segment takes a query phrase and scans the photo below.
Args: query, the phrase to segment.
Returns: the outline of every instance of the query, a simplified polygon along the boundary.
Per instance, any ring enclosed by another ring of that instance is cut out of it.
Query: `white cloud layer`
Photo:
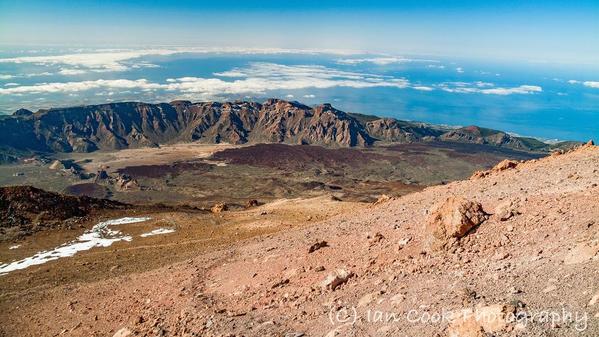
[[[34,85],[18,86],[7,88],[0,88],[0,95],[23,94],[59,93],[68,93],[77,92],[95,89],[137,89],[148,90],[159,89],[163,86],[159,84],[151,83],[144,79],[134,80],[121,79],[111,80],[101,80],[74,82],[67,82],[61,83],[57,82],[51,83],[42,83]]]
[[[592,88],[599,88],[599,81],[587,81],[571,80],[566,81],[570,84],[581,84],[587,87]]]
[[[310,88],[325,89],[335,87],[364,88],[383,87],[406,88],[410,86],[409,81],[403,78],[399,78],[355,72],[347,72],[316,65],[300,65],[294,66],[269,63],[253,63],[245,68],[237,68],[230,71],[215,74],[215,76],[230,79],[191,77],[184,77],[173,79],[167,79],[165,83],[154,83],[145,79],[131,80],[126,79],[108,80],[103,79],[77,82],[51,83],[44,83],[6,88],[0,88],[0,95],[44,93],[69,93],[95,89],[138,89],[144,91],[159,90],[190,95],[195,94],[201,97],[214,97],[227,94],[244,94],[248,93],[261,94],[271,90],[294,90]],[[419,86],[417,90],[427,90]]]
[[[357,58],[339,59],[336,61],[338,64],[351,65],[355,65],[365,63],[371,63],[377,65],[386,65],[398,63],[404,63],[421,62],[434,63],[440,61],[434,60],[418,59],[414,59],[399,57],[375,57],[371,58]]]
[[[516,87],[507,88],[501,87],[496,87],[493,83],[478,81],[473,83],[467,82],[446,82],[438,85],[439,88],[444,91],[454,93],[478,93],[490,95],[500,95],[523,94],[532,94],[542,92],[542,87],[534,85],[523,85]]]
[[[191,48],[173,48],[155,49],[121,50],[109,49],[58,55],[36,56],[24,56],[12,58],[4,58],[0,59],[0,63],[25,64],[23,63],[45,66],[66,66],[58,72],[63,75],[76,75],[88,72],[116,72],[125,71],[134,68],[151,68],[159,66],[140,59],[149,56],[166,56],[185,53],[208,54],[240,54],[244,55],[255,54],[321,54],[352,55],[355,51],[332,50],[291,49],[271,48],[205,48],[193,47]],[[6,79],[13,78],[13,75],[0,75],[0,79]],[[3,76],[12,76],[8,77],[3,78]]]

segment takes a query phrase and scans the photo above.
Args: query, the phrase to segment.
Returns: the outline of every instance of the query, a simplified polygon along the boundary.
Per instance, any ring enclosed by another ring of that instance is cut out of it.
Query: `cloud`
[[[87,71],[80,69],[72,69],[64,68],[57,72],[61,75],[69,76],[74,75],[78,75],[86,73]]]
[[[518,87],[508,88],[500,88],[486,89],[480,90],[481,93],[486,94],[504,95],[517,94],[531,94],[539,92],[542,92],[542,87],[533,85],[522,85]]]
[[[284,49],[278,48],[175,48],[126,50],[112,49],[101,49],[93,51],[57,55],[35,56],[23,56],[12,58],[1,58],[0,63],[27,64],[32,64],[44,66],[66,66],[70,68],[61,69],[61,74],[66,75],[81,74],[86,71],[89,72],[120,72],[129,70],[133,68],[151,68],[158,67],[158,65],[139,59],[149,56],[166,56],[185,53],[216,54],[324,54],[350,55],[356,52],[351,51],[337,50]],[[0,79],[4,76],[12,76],[10,75],[0,75]]]
[[[441,69],[445,69],[445,66],[443,65],[430,64],[426,66],[428,67],[426,68]]]
[[[79,68],[81,72],[85,70],[96,72],[124,71],[129,69],[128,61],[151,55],[171,55],[177,52],[173,50],[163,49],[149,49],[147,50],[125,51],[93,52],[94,53],[79,53],[59,55],[41,56],[26,56],[0,59],[0,63],[10,63],[21,64],[26,63],[47,66],[64,65]],[[145,62],[133,64],[134,65],[148,64]]]
[[[68,93],[84,91],[94,89],[110,88],[119,89],[125,89],[138,88],[144,90],[151,90],[164,88],[162,85],[149,82],[145,79],[133,80],[120,79],[112,80],[101,80],[75,82],[55,83],[42,83],[34,85],[19,86],[8,88],[0,88],[0,95],[21,94],[57,93]]]
[[[464,71],[462,67],[457,67],[456,70],[458,73],[464,73]]]
[[[15,76],[14,75],[4,74],[0,74],[0,80],[7,80],[15,78]]]
[[[436,60],[416,59],[412,59],[400,57],[374,57],[372,58],[361,58],[339,59],[336,61],[338,64],[351,65],[355,65],[363,63],[371,63],[377,65],[387,65],[397,63],[425,62],[440,62]]]
[[[218,97],[224,95],[257,94],[264,94],[269,91],[284,90],[298,90],[310,88],[324,89],[333,87],[362,88],[388,87],[393,88],[405,88],[412,87],[408,79],[357,72],[348,72],[317,65],[284,65],[272,63],[251,63],[248,67],[235,69],[215,74],[218,78],[184,77],[167,79],[162,83],[151,82],[145,79],[130,80],[124,79],[106,80],[102,79],[77,82],[69,82],[41,83],[33,85],[17,86],[9,88],[0,88],[0,95],[43,93],[67,93],[98,89],[138,89],[142,91],[161,90],[168,93],[173,93],[202,98]],[[423,86],[415,86],[414,89],[429,91],[433,89]]]
[[[507,88],[499,87],[494,87],[494,84],[486,82],[477,81],[472,83],[468,82],[447,82],[436,85],[443,91],[454,93],[478,93],[490,95],[500,95],[523,94],[530,94],[542,92],[542,87],[533,85],[523,85],[516,87]]]
[[[10,83],[5,83],[4,86],[18,86],[19,84],[20,83],[12,82],[8,82]]]
[[[416,90],[425,91],[433,91],[434,89],[430,87],[426,86],[413,86],[412,88]]]
[[[599,88],[599,81],[587,81],[571,80],[566,81],[571,84],[581,84],[587,87],[592,88]]]
[[[313,98],[317,97],[313,94],[307,94],[302,97],[306,98]]]
[[[295,96],[291,94],[288,94],[284,97],[291,99],[295,97]]]

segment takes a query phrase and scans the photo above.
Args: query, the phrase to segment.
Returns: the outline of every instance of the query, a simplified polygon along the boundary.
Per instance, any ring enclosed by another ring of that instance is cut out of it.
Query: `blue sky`
[[[42,44],[87,46],[180,45],[304,48],[356,49],[365,51],[445,56],[504,61],[564,63],[599,66],[599,1],[343,1],[114,1],[12,1],[0,0],[0,45],[38,45]]]

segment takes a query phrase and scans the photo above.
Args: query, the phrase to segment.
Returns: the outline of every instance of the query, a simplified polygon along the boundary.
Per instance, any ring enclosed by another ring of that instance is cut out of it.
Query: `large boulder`
[[[481,204],[477,202],[467,200],[461,197],[450,197],[439,207],[432,213],[427,225],[427,232],[429,236],[429,244],[430,248],[437,249],[446,247],[463,237],[475,227],[481,224],[488,218],[488,214],[484,211]]]

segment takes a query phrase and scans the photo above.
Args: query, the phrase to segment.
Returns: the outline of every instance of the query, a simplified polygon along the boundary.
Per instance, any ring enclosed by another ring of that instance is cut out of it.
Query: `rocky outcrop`
[[[531,149],[529,145],[525,144],[521,138],[509,135],[509,134],[500,131],[473,126],[469,126],[449,131],[441,135],[440,139],[445,141],[468,142],[466,143],[487,144],[508,147],[516,149],[520,149],[527,150]]]
[[[492,169],[483,171],[476,171],[471,177],[472,181],[473,180],[481,178],[484,178],[494,173],[495,173],[512,169],[516,168],[519,164],[519,162],[513,160],[507,159],[505,159],[493,167]]]
[[[426,226],[429,237],[428,248],[437,249],[449,246],[467,234],[471,230],[485,221],[489,217],[484,211],[481,204],[476,202],[467,200],[461,197],[450,197],[438,208],[433,212]]]
[[[261,104],[254,102],[204,102],[174,101],[170,103],[150,104],[135,102],[129,102],[40,110],[34,113],[23,109],[0,120],[0,153],[27,152],[85,152],[156,146],[167,143],[196,141],[208,143],[265,143],[311,144],[338,147],[369,146],[377,141],[396,142],[402,143],[435,140],[487,144],[525,150],[549,150],[549,145],[537,141],[511,136],[503,132],[475,127],[454,129],[392,119],[345,113],[327,104],[311,107],[299,103],[275,99],[270,99]]]
[[[69,196],[43,190],[29,186],[14,186],[10,187],[0,187],[0,235],[0,239],[11,233],[17,236],[27,235],[42,228],[68,225],[68,220],[85,217],[95,210],[106,209],[122,209],[128,206],[118,202],[103,199]]]
[[[391,118],[381,118],[365,123],[365,128],[372,137],[382,140],[393,142],[408,143],[435,138],[440,136],[445,132],[443,129],[430,126],[426,124],[402,121]]]

